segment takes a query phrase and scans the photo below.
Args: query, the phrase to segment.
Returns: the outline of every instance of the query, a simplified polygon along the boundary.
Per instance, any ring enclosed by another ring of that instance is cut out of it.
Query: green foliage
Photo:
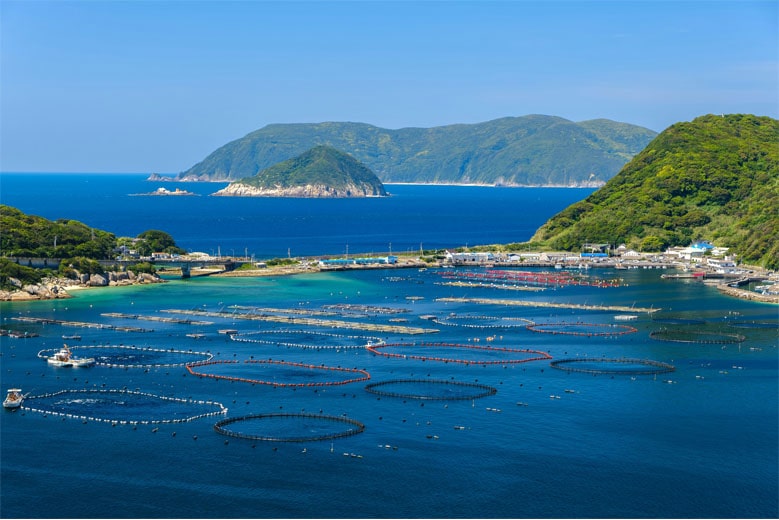
[[[266,266],[270,267],[279,266],[286,266],[296,265],[300,262],[296,259],[284,258],[274,258],[276,259],[271,259],[266,262]]]
[[[45,271],[29,267],[19,265],[7,258],[0,258],[0,289],[5,290],[12,290],[16,288],[8,279],[14,278],[20,281],[22,285],[35,284],[39,283],[45,274]]]
[[[575,123],[559,117],[531,115],[522,117],[509,117],[477,124],[463,124],[429,128],[384,129],[361,123],[331,122],[315,124],[279,124],[269,125],[221,147],[178,177],[208,180],[235,180],[252,176],[273,165],[299,155],[318,145],[327,145],[349,154],[372,170],[383,182],[468,183],[517,185],[571,185],[589,182],[604,182],[616,174],[622,166],[649,143],[656,133],[641,127],[605,120],[597,120]]]
[[[15,208],[5,205],[0,205],[0,255],[8,257],[27,257],[60,258],[79,256],[98,259],[110,259],[116,240],[114,234],[89,227],[77,221],[64,219],[52,221],[37,216],[27,215]]]
[[[277,187],[286,188],[309,185],[322,185],[339,191],[352,186],[364,187],[373,196],[386,196],[387,194],[382,184],[373,172],[349,155],[327,146],[317,146],[297,157],[282,162],[265,169],[254,176],[241,179],[242,184],[263,188],[273,188]]]
[[[139,263],[128,265],[126,269],[133,272],[137,274],[141,273],[156,274],[156,270],[152,263],[146,262],[139,262]]]
[[[731,248],[743,261],[774,269],[779,268],[779,158],[779,120],[749,115],[707,115],[688,122],[675,124],[663,132],[605,185],[586,199],[567,208],[552,218],[537,231],[532,240],[554,248],[577,251],[583,242],[624,243],[652,251],[672,246],[684,246],[696,239],[707,239],[718,245]]]
[[[149,256],[153,253],[158,252],[173,254],[186,254],[185,250],[176,246],[174,239],[168,233],[157,230],[148,230],[138,235],[138,239],[135,243],[134,246],[141,256]]]
[[[69,278],[75,278],[76,272],[83,274],[98,274],[102,275],[105,274],[105,269],[98,261],[85,257],[77,257],[73,258],[68,258],[60,260],[59,273],[63,276]]]

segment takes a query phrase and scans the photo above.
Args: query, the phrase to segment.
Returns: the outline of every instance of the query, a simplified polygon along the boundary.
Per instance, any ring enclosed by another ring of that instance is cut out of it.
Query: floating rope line
[[[775,329],[779,330],[779,322],[761,321],[734,321],[727,324],[731,327],[738,328],[758,328]]]
[[[269,414],[257,414],[224,419],[214,424],[214,429],[217,433],[232,437],[258,441],[277,442],[310,442],[333,439],[355,435],[361,433],[365,430],[365,425],[358,421],[344,417],[299,413],[273,413]],[[233,425],[240,425],[244,427],[251,427],[251,422],[264,424],[267,429],[274,428],[267,423],[293,423],[293,427],[298,426],[300,430],[308,432],[319,430],[329,425],[328,423],[347,426],[346,430],[336,431],[326,431],[319,434],[296,435],[286,435],[284,431],[272,434],[269,432],[265,434],[236,431],[227,428]]]
[[[95,360],[95,365],[113,368],[160,368],[181,367],[194,362],[191,358],[195,356],[203,357],[202,361],[207,361],[213,358],[212,354],[208,352],[189,351],[118,345],[98,345],[94,346],[78,345],[69,347],[71,351],[89,350],[94,351],[104,351],[104,354],[90,354]],[[182,361],[163,363],[144,363],[142,358],[184,357],[190,358]],[[46,360],[60,349],[44,349],[38,352],[37,357]]]
[[[221,403],[213,401],[184,399],[122,389],[82,389],[80,390],[64,390],[25,398],[21,408],[33,412],[86,421],[110,423],[114,425],[139,425],[189,422],[201,418],[227,414],[227,409]],[[134,417],[139,414],[149,414],[155,407],[164,409],[160,413],[173,415],[173,418],[152,419]],[[178,409],[185,405],[194,408],[207,407],[215,410],[181,416],[183,414]],[[43,405],[28,403],[36,401],[52,401],[48,409]],[[116,418],[117,411],[127,411],[128,418]],[[99,412],[103,412],[103,416],[97,416]]]
[[[365,386],[365,390],[371,393],[383,396],[402,398],[426,400],[472,400],[496,394],[497,389],[488,385],[441,380],[427,379],[396,379],[386,381],[371,383]],[[431,391],[425,392],[402,391],[404,386],[427,388],[435,387],[440,390],[440,394],[435,394]]]
[[[740,343],[746,340],[744,335],[694,330],[666,329],[663,329],[650,332],[649,337],[656,340],[670,342],[688,343],[709,344],[721,344]]]
[[[451,362],[472,365],[515,364],[541,360],[553,359],[551,355],[546,352],[536,350],[472,345],[447,343],[390,343],[386,344],[368,346],[367,350],[375,354],[396,359],[410,359],[441,362],[447,363]],[[418,349],[436,349],[440,351],[451,350],[464,350],[484,354],[495,355],[532,354],[535,356],[518,359],[493,359],[473,360],[427,355],[420,355],[383,352],[385,348]]]
[[[374,306],[359,304],[349,304],[341,303],[339,304],[327,304],[322,306],[322,308],[327,309],[374,314],[397,314],[408,313],[409,309],[378,306]]]
[[[705,320],[700,319],[696,318],[688,318],[667,316],[656,316],[652,318],[652,322],[658,323],[678,325],[702,325],[706,323]]]
[[[34,323],[49,324],[54,324],[64,326],[99,329],[111,330],[127,332],[153,332],[153,329],[145,329],[136,327],[118,326],[106,324],[88,322],[72,321],[58,320],[46,318],[28,317],[11,317],[12,320]]]
[[[195,325],[212,325],[214,322],[206,321],[201,321],[186,319],[180,319],[167,317],[153,316],[147,316],[135,314],[129,314],[114,312],[110,312],[106,313],[101,313],[101,316],[125,319],[130,319],[151,321],[180,324]]]
[[[236,360],[223,360],[199,362],[186,365],[187,370],[194,376],[205,377],[257,384],[271,385],[277,387],[318,387],[343,385],[370,379],[369,373],[365,370],[336,367],[279,361],[270,360],[247,360],[242,363]],[[254,368],[275,367],[285,367],[295,369],[305,369],[301,371],[294,371],[293,375],[310,378],[313,372],[318,371],[329,372],[338,372],[350,374],[359,374],[359,376],[343,380],[333,381],[310,381],[298,383],[259,379],[251,377],[240,377],[210,373],[205,373],[198,370],[203,366],[232,365],[232,368],[238,367],[243,368],[249,367]]]
[[[675,367],[669,364],[653,360],[622,358],[615,359],[607,358],[573,358],[571,359],[563,359],[550,362],[550,367],[570,372],[579,372],[597,374],[618,374],[645,375],[660,374],[675,371]],[[603,365],[615,365],[614,369]]]
[[[278,346],[299,348],[317,350],[332,350],[361,349],[371,344],[379,344],[383,342],[379,337],[357,336],[351,336],[300,330],[270,330],[268,331],[263,331],[235,334],[231,334],[230,338],[235,341],[274,345]],[[305,343],[290,341],[281,341],[277,339],[257,339],[249,336],[266,336],[269,338],[274,335],[281,336],[287,336],[291,339],[296,337],[300,337],[304,338],[309,337],[318,339],[322,338],[323,342],[329,340],[346,340],[353,344],[325,345],[321,343]]]
[[[354,322],[339,320],[329,320],[278,315],[264,315],[245,313],[234,313],[176,309],[168,309],[161,312],[218,317],[232,319],[238,319],[286,323],[290,325],[307,325],[328,328],[334,328],[355,329],[391,333],[415,335],[440,332],[436,329],[428,329],[415,327]]]
[[[526,325],[527,330],[538,333],[583,336],[589,337],[596,336],[618,336],[637,332],[637,329],[629,325],[613,324],[600,324],[578,322],[574,323],[535,323]],[[603,329],[599,331],[595,329]]]
[[[522,300],[500,299],[446,297],[444,298],[437,298],[436,301],[458,303],[471,303],[492,305],[511,306],[537,307],[544,308],[557,308],[583,310],[604,311],[633,312],[640,312],[653,313],[659,311],[659,308],[648,308],[628,306],[598,305],[547,302]]]
[[[533,321],[525,318],[505,317],[482,316],[466,315],[451,315],[444,318],[433,317],[431,320],[435,323],[441,325],[480,329],[495,328],[509,329],[514,328],[521,328],[534,323]],[[496,322],[491,324],[477,323],[462,323],[469,320],[486,322],[491,321]]]

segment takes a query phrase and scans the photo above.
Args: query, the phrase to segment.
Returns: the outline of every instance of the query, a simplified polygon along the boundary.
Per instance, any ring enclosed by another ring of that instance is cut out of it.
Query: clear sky
[[[673,123],[710,113],[749,113],[779,118],[779,1],[482,1],[300,2],[238,1],[68,1],[0,0],[0,171],[145,172],[173,173],[185,170],[222,145],[268,124],[337,121],[363,122],[390,129],[481,122],[502,117],[535,114],[554,115],[577,121],[604,117],[661,131]]]

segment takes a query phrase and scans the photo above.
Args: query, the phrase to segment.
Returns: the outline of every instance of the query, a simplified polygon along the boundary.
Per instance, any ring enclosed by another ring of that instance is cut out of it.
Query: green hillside
[[[729,247],[742,261],[774,269],[779,268],[779,120],[751,115],[707,115],[688,122],[675,124],[660,134],[612,179],[585,200],[574,204],[552,218],[537,231],[532,241],[556,249],[577,250],[586,242],[623,244],[646,251],[660,251],[670,246],[687,245],[697,239],[708,240],[719,246]]]
[[[379,178],[365,166],[349,155],[327,146],[317,146],[294,158],[282,162],[265,169],[255,176],[244,178],[238,181],[242,184],[259,188],[290,188],[300,186],[313,185],[324,186],[337,191],[347,190],[354,186],[360,187],[368,193],[374,196],[387,196],[386,192]]]
[[[645,128],[601,119],[576,123],[557,117],[538,115],[521,117],[509,117],[476,124],[464,124],[427,128],[385,129],[362,123],[332,122],[313,124],[277,124],[269,125],[221,147],[190,169],[179,174],[178,179],[219,180],[235,180],[251,176],[277,163],[294,157],[317,145],[326,145],[344,151],[363,163],[384,182],[463,183],[522,185],[577,185],[602,183],[610,178],[657,134]]]

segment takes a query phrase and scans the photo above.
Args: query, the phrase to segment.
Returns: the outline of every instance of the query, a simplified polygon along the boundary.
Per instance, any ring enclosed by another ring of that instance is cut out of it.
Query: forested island
[[[459,124],[429,128],[386,129],[362,123],[334,122],[303,124],[271,124],[222,146],[198,163],[177,176],[179,181],[233,181],[253,176],[264,169],[295,157],[319,145],[325,145],[350,155],[374,172],[383,183],[435,183],[513,186],[599,186],[612,177],[658,134],[654,131],[634,125],[599,119],[576,123],[559,117],[540,115],[530,115],[521,117],[508,117],[475,124]]]
[[[372,171],[351,156],[328,146],[317,146],[296,157],[267,168],[253,176],[241,179],[213,194],[217,196],[274,197],[335,198],[358,197],[379,197],[388,195],[382,183]]]

